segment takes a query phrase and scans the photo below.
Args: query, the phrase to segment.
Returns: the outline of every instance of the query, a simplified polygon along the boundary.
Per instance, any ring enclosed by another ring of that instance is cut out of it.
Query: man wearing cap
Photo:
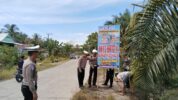
[[[23,73],[22,73],[24,78],[23,78],[21,90],[24,97],[24,100],[37,100],[38,97],[37,92],[37,74],[36,65],[35,63],[37,58],[38,52],[39,47],[35,48],[37,47],[33,48],[27,48],[26,50],[28,51],[28,55],[29,57],[24,61],[23,68]]]
[[[88,81],[89,89],[91,87],[91,83],[92,81],[92,85],[96,87],[97,75],[97,66],[98,68],[97,61],[97,50],[94,49],[92,52],[94,54],[92,56],[88,57],[90,66],[89,77]]]
[[[78,66],[77,70],[78,76],[79,87],[82,88],[83,86],[84,77],[85,73],[85,69],[87,62],[88,58],[87,58],[89,54],[87,51],[83,51],[84,55],[83,53],[83,56],[79,59]]]

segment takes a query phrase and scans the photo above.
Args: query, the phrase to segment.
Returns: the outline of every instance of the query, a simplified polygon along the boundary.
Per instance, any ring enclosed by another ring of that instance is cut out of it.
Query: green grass
[[[107,100],[115,100],[115,98],[111,95],[110,94],[107,98]]]
[[[58,62],[52,63],[49,57],[48,59],[46,59],[37,65],[37,70],[40,71],[50,68],[51,68],[65,62],[69,60],[68,58],[60,58],[56,61]]]
[[[167,90],[165,95],[159,99],[164,100],[178,100],[178,88],[174,88],[176,89]]]
[[[84,89],[82,90],[81,90],[75,94],[71,100],[115,100],[114,96],[111,95],[103,96],[100,95],[92,92],[92,91],[87,90],[89,89]]]
[[[0,71],[0,80],[5,80],[10,79],[15,75],[16,71],[16,67],[14,67],[10,69],[4,69]]]
[[[178,100],[178,75],[177,75],[175,76],[174,76],[170,83],[171,83],[170,86],[170,88],[169,89],[165,91],[165,95],[159,98],[162,100]]]
[[[66,58],[60,58],[59,57],[58,62],[52,63],[51,62],[49,58],[48,58],[46,59],[40,63],[38,64],[37,65],[37,70],[40,71],[50,68],[54,67],[67,61],[69,60]],[[14,77],[16,72],[16,66],[13,67],[9,69],[1,69],[0,72],[0,81],[5,80],[6,80],[10,79]]]

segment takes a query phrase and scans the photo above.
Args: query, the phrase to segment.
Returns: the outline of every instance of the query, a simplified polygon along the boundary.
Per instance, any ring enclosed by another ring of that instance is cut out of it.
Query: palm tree
[[[121,39],[121,47],[124,45],[126,45],[126,43],[123,37],[122,39],[122,37],[125,33],[126,35],[126,31],[130,22],[131,16],[131,15],[128,9],[127,8],[123,14],[121,12],[119,16],[115,15],[113,17],[113,21],[108,21],[104,24],[107,25],[120,25],[120,29]]]
[[[88,37],[84,45],[83,44],[84,49],[89,51],[89,52],[93,50],[93,49],[97,49],[98,33],[96,32],[94,32],[89,35],[88,36]]]
[[[20,31],[18,27],[16,26],[18,25],[12,24],[7,24],[3,26],[5,27],[1,29],[0,33],[9,33],[12,38],[17,42],[21,43],[25,43],[28,37],[25,33],[21,32]]]
[[[106,20],[105,25],[113,25],[115,24],[111,21],[107,21]]]
[[[115,25],[119,24],[121,27],[120,33],[123,34],[127,33],[126,32],[127,27],[129,24],[131,17],[131,15],[128,9],[127,8],[123,14],[121,12],[119,16],[117,15],[113,15],[113,20],[112,21],[108,21],[104,24],[107,25]]]
[[[177,7],[178,9],[177,1],[175,0],[149,0],[148,4],[145,7],[143,11],[138,14],[142,16],[137,16],[138,20],[136,20],[136,22],[133,26],[135,27],[130,28],[128,34],[126,34],[126,38],[129,43],[126,47],[129,48],[129,53],[133,61],[132,64],[132,69],[134,77],[135,86],[136,86],[142,90],[146,91],[147,96],[148,95],[154,95],[161,92],[163,86],[164,88],[167,82],[171,77],[173,75],[177,72],[178,60],[178,12]]]
[[[35,45],[39,45],[41,43],[41,39],[42,40],[40,35],[36,33],[35,32],[33,36],[32,43]]]
[[[121,12],[119,16],[114,15],[113,18],[114,18],[113,21],[114,24],[119,24],[121,28],[120,32],[122,36],[123,35],[126,33],[126,30],[129,24],[131,17],[130,13],[128,9],[127,8],[123,14]]]
[[[16,33],[17,34],[19,30],[19,28],[14,24],[13,24],[9,25],[11,24],[7,24],[3,27],[6,27],[2,29],[1,32],[9,33],[15,40]]]

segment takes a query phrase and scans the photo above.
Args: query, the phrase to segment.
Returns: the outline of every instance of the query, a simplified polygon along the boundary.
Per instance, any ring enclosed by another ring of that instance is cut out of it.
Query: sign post
[[[106,68],[118,68],[120,65],[120,26],[118,25],[108,25],[100,27],[99,26],[98,42],[98,63],[99,67]]]

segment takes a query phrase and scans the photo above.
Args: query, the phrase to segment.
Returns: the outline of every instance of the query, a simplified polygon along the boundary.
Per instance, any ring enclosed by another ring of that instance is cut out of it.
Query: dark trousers
[[[33,100],[33,95],[28,86],[26,86],[22,85],[21,90],[24,97],[24,100]]]
[[[109,69],[108,71],[107,69],[106,75],[106,79],[104,84],[107,85],[109,80],[110,82],[110,86],[112,87],[114,75],[114,69]]]
[[[130,77],[128,76],[125,80],[125,84],[126,88],[130,88]]]
[[[78,75],[78,77],[79,87],[83,87],[83,83],[85,74],[85,70],[83,69],[82,68],[80,73],[79,69],[77,69]]]
[[[97,67],[91,68],[93,67],[90,67],[89,76],[88,82],[89,86],[91,86],[91,82],[93,78],[93,85],[96,86],[97,76]]]

